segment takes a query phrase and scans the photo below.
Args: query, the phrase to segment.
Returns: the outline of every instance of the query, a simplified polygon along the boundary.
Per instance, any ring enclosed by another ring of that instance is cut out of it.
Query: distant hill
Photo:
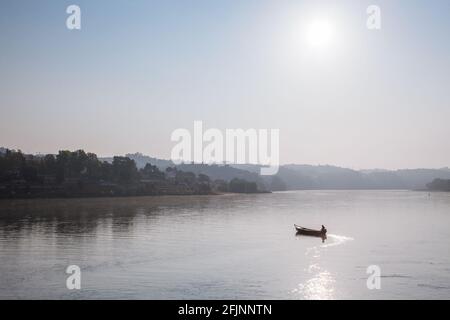
[[[257,182],[260,187],[264,185],[266,189],[275,191],[290,190],[321,189],[410,189],[415,190],[427,188],[427,184],[436,179],[450,179],[450,168],[432,169],[411,169],[389,170],[380,169],[366,170],[356,170],[329,165],[305,165],[293,164],[280,166],[278,173],[274,176],[259,176],[261,166],[249,164],[218,165],[188,164],[176,166],[182,170],[197,173],[203,173],[215,180],[219,179],[229,181],[234,178],[239,178]],[[137,162],[138,167],[144,166],[147,160],[162,169],[174,165],[171,161],[152,158],[138,154],[128,155]]]
[[[153,165],[157,166],[159,169],[164,170],[169,167],[173,167],[175,164],[170,160],[159,159],[147,156],[140,153],[135,153],[133,154],[126,154],[125,157],[127,157],[135,161],[136,164],[138,168],[144,168],[147,163],[151,163]]]
[[[364,174],[360,172],[349,169],[331,166],[328,165],[324,166],[300,165],[287,165],[283,168],[289,170],[285,173],[291,174],[295,171],[296,176],[300,176],[299,180],[303,183],[296,182],[300,186],[305,185],[307,189],[355,189],[364,188],[365,185],[364,180]]]
[[[382,169],[364,170],[356,170],[329,165],[306,165],[292,164],[280,166],[278,174],[271,176],[259,176],[261,166],[249,164],[216,165],[192,164],[183,164],[177,166],[180,170],[193,172],[197,174],[203,173],[215,180],[219,179],[229,181],[234,178],[242,178],[248,181],[257,182],[259,187],[274,191],[294,190],[325,189],[403,189],[421,190],[426,189],[428,184],[436,179],[450,179],[450,168],[432,169],[411,169],[389,170]],[[162,160],[137,153],[125,155],[136,161],[138,168],[142,168],[148,162],[162,169],[175,166],[171,160]]]
[[[176,165],[170,160],[168,160],[160,159],[144,155],[140,153],[136,153],[132,154],[126,154],[125,157],[127,157],[135,161],[137,168],[140,169],[144,168],[147,163],[157,166],[160,170],[164,170],[169,167],[173,167]],[[102,157],[104,158],[100,158],[100,160],[105,161],[112,163],[113,159],[113,157]]]
[[[332,166],[289,165],[281,167],[286,170],[281,170],[278,174],[287,184],[287,189],[389,189],[426,189],[428,183],[438,178],[445,179],[450,179],[450,171],[448,168],[438,169],[406,169],[391,171],[384,170],[360,171]]]

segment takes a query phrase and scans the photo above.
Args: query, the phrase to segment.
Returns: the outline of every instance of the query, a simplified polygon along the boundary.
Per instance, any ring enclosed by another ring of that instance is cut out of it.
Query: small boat
[[[324,238],[326,237],[327,230],[325,229],[324,231],[320,230],[315,230],[302,227],[294,224],[297,234],[301,234],[302,235],[319,237]]]

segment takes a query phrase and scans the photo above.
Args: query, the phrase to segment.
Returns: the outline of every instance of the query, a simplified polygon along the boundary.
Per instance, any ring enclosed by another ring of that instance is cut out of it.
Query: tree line
[[[161,171],[157,166],[147,163],[144,168],[138,169],[134,160],[127,157],[115,156],[111,162],[99,160],[96,154],[87,152],[83,150],[71,151],[64,150],[55,155],[51,154],[43,155],[29,155],[16,150],[7,150],[0,154],[0,194],[7,195],[38,193],[45,195],[57,191],[57,195],[100,195],[104,194],[111,195],[119,194],[124,195],[179,194],[209,194],[214,191],[225,192],[251,193],[258,192],[257,184],[241,179],[234,179],[229,182],[225,181],[213,181],[205,174],[196,174],[179,170],[175,167],[168,167],[165,171]]]
[[[450,191],[450,180],[446,179],[436,179],[427,185],[427,186],[429,190],[436,191]]]

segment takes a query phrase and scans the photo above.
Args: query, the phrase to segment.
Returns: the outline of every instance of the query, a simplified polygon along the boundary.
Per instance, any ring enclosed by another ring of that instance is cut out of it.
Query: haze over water
[[[150,197],[134,198],[0,201],[0,298],[63,299],[287,299],[387,299],[404,298],[445,299],[450,297],[450,258],[448,247],[450,240],[450,194],[403,191],[293,191],[272,194],[183,197]],[[324,244],[320,239],[295,235],[293,223],[317,229],[324,223],[330,233]],[[69,291],[66,287],[66,267],[77,264],[82,270],[82,290]],[[366,269],[369,265],[378,265],[381,269],[381,290],[368,290]]]

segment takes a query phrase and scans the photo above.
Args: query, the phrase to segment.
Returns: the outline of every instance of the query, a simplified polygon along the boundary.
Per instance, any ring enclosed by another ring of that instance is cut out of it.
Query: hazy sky
[[[53,153],[60,149],[83,149],[102,155],[122,154],[136,151],[168,159],[173,144],[169,137],[176,128],[192,129],[194,120],[202,120],[206,128],[280,129],[280,162],[287,163],[330,164],[356,168],[402,168],[450,166],[450,1],[381,0],[363,1],[208,0],[112,1],[41,1],[1,0],[0,5],[0,146],[31,152]],[[66,7],[71,4],[80,5],[82,12],[82,30],[73,32],[66,28]],[[366,8],[373,3],[381,7],[382,29],[375,31],[366,29]],[[324,43],[315,46],[308,32],[318,20],[333,30]]]

